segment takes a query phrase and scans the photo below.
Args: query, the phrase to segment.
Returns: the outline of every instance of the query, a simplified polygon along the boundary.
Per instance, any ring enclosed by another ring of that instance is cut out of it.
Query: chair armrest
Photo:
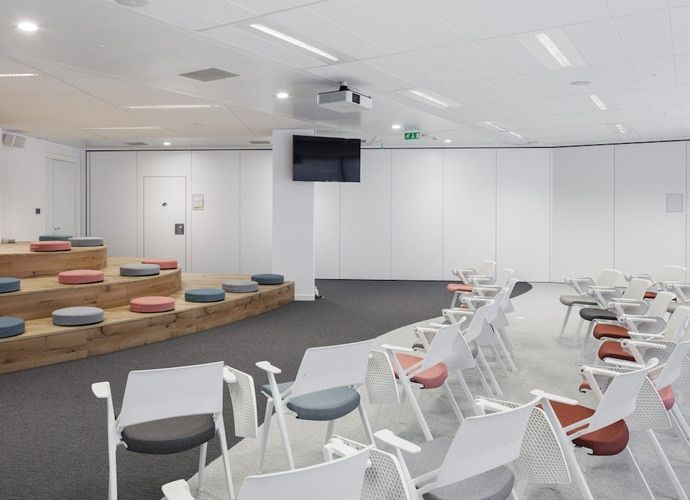
[[[107,399],[111,398],[111,391],[109,382],[106,381],[104,382],[93,383],[91,387],[93,393],[97,398]]]
[[[271,364],[270,362],[266,361],[259,361],[261,362],[256,362],[255,365],[259,368],[269,373],[275,374],[279,374],[283,372],[278,368]]]
[[[225,383],[230,384],[237,382],[237,378],[230,368],[231,367],[225,366],[224,365],[223,374],[223,378]]]
[[[641,347],[646,348],[651,348],[666,349],[667,345],[657,342],[651,342],[642,340],[632,339],[622,339],[620,344],[624,347],[629,346]]]
[[[374,433],[375,437],[385,443],[400,450],[412,453],[418,453],[422,450],[418,445],[397,436],[391,431],[387,429],[383,429]]]
[[[573,399],[545,392],[541,390],[535,389],[529,392],[531,394],[546,400],[559,402],[564,404],[571,405],[577,405],[578,401]]]
[[[414,349],[406,347],[390,345],[391,344],[384,344],[380,346],[382,347],[380,348],[391,351],[409,353],[418,353]]]

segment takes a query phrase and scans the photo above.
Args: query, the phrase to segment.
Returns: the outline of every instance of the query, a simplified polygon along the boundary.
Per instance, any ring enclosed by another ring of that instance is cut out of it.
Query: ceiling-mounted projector
[[[317,96],[317,103],[319,106],[340,112],[351,112],[372,109],[372,98],[355,92],[349,89],[346,82],[340,82],[340,88],[336,91],[320,93]]]

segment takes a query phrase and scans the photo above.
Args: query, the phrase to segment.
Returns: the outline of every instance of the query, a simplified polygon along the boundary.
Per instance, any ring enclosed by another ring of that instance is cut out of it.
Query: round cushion
[[[224,291],[234,293],[241,293],[254,292],[258,291],[259,284],[255,281],[247,280],[230,280],[222,282],[222,287]]]
[[[196,289],[192,289],[185,291],[185,300],[191,302],[214,302],[221,301],[225,299],[225,292],[223,289],[207,288],[198,288]]]
[[[15,336],[20,334],[25,331],[25,322],[23,319],[16,317],[0,317],[0,338],[6,338]]]
[[[39,235],[39,241],[67,241],[74,236],[70,235],[52,234],[47,234],[45,235]]]
[[[251,276],[251,280],[256,282],[260,285],[270,285],[281,284],[285,281],[283,275],[278,274],[266,273],[261,274],[256,274]]]
[[[55,240],[49,240],[45,241],[30,242],[29,246],[29,250],[33,252],[67,251],[71,249],[71,244],[69,241]]]
[[[465,292],[470,293],[473,289],[472,285],[469,285],[461,283],[450,283],[448,284],[447,285],[447,291],[451,293],[460,292]]]
[[[178,265],[178,261],[174,259],[145,259],[140,262],[147,264],[155,264],[159,265],[160,269],[177,269]]]
[[[0,293],[4,293],[18,291],[20,288],[20,280],[16,278],[8,277],[0,277]]]
[[[141,263],[139,264],[136,263],[132,264],[125,264],[120,267],[120,276],[148,276],[160,274],[160,266],[157,264],[145,264]]]
[[[73,247],[81,247],[104,246],[104,239],[101,237],[73,237],[68,239]]]
[[[58,280],[60,284],[84,284],[100,282],[104,281],[104,272],[99,270],[69,270],[58,273]]]
[[[175,309],[175,301],[173,298],[162,296],[145,296],[132,299],[130,302],[130,310],[134,312],[150,313],[155,312],[163,312],[170,311]]]
[[[53,324],[60,326],[78,326],[92,324],[101,322],[104,318],[104,312],[102,308],[87,306],[77,306],[64,308],[53,311],[52,316]]]

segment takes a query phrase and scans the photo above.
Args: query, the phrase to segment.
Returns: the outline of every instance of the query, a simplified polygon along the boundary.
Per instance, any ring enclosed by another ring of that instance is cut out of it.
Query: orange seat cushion
[[[132,299],[130,302],[130,310],[134,312],[145,312],[145,313],[170,311],[175,309],[175,301],[173,298],[162,296],[145,296]]]
[[[573,440],[575,444],[592,450],[593,455],[604,456],[616,455],[625,449],[629,438],[629,432],[627,426],[623,420],[620,420],[594,432],[585,434]],[[560,403],[552,400],[551,404],[562,426],[564,427],[590,417],[595,411],[591,409],[580,405],[569,405]]]
[[[178,265],[178,261],[174,259],[143,259],[140,263],[147,264],[158,264],[161,269],[177,269]]]
[[[65,251],[67,250],[71,250],[71,244],[69,241],[55,240],[53,241],[42,241],[30,242],[29,246],[29,250],[33,252]]]
[[[600,323],[595,326],[592,332],[593,336],[598,339],[604,338],[621,339],[625,339],[629,338],[629,336],[627,328],[617,325],[604,323]]]
[[[84,284],[100,282],[104,281],[104,272],[99,270],[70,270],[61,272],[58,275],[58,282],[62,284]]]
[[[456,291],[461,292],[472,292],[472,286],[470,285],[459,283],[449,283],[447,286],[447,291],[451,293],[455,293]]]
[[[615,341],[604,341],[601,345],[598,351],[598,355],[599,359],[604,359],[608,357],[625,360],[629,361],[634,362],[635,360],[634,356],[630,353],[624,350],[619,342]]]
[[[441,387],[448,377],[448,371],[447,366],[443,363],[439,363],[411,378],[411,381],[419,384],[426,389]],[[401,353],[396,353],[396,356],[404,370],[417,363],[423,358],[413,355]]]

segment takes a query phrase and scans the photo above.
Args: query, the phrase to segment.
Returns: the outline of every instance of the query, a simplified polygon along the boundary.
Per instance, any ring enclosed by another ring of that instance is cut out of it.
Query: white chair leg
[[[258,469],[259,474],[263,473],[264,460],[267,447],[269,433],[273,407],[272,399],[269,399],[267,402],[265,415],[262,434],[262,438]]]
[[[626,460],[641,489],[643,494],[647,499],[651,500],[655,500],[655,497],[642,473],[642,472],[637,462],[629,448],[626,446],[622,453],[623,456]]]
[[[109,500],[117,500],[117,476],[116,453],[116,447],[113,443],[109,441],[108,445],[109,465],[109,489],[108,496]]]
[[[652,429],[648,429],[644,432],[646,433],[669,480],[673,486],[680,500],[689,500],[675,472],[672,468],[670,463]]]
[[[503,395],[503,393],[497,382],[495,377],[488,363],[480,348],[477,354],[477,358],[480,362],[483,367],[487,370],[488,376],[494,389],[495,394],[501,396]]]
[[[370,444],[375,445],[375,440],[372,428],[370,424],[365,410],[362,404],[360,403],[358,410],[366,433],[369,440],[370,440]]]
[[[426,440],[431,441],[433,437],[416,398],[412,391],[412,387],[408,385],[404,385],[403,388],[404,389],[403,393],[407,393],[407,398],[409,399],[416,417]]]
[[[203,487],[204,475],[206,464],[207,443],[203,443],[200,447],[199,468],[197,486],[198,491],[202,491]]]
[[[226,484],[230,500],[235,500],[234,485],[232,479],[228,449],[226,436],[224,432],[218,432],[220,442],[221,450],[221,454],[223,459],[223,463],[224,471],[226,475]]]
[[[565,337],[564,336],[565,332],[568,321],[572,310],[572,306],[567,306],[567,308],[566,312],[559,336],[559,338]]]
[[[467,384],[463,376],[462,375],[461,370],[457,369],[455,372],[456,377],[460,385],[467,400],[470,404],[474,404],[474,397]]]
[[[450,401],[451,406],[459,422],[462,423],[464,418],[450,389],[446,380],[443,384],[443,389]]]

